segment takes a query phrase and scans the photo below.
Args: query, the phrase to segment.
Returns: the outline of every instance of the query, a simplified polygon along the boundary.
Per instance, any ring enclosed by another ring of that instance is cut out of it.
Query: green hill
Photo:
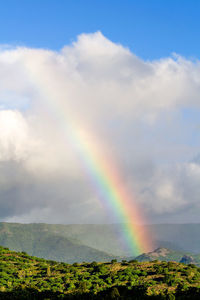
[[[14,250],[19,251],[25,251],[31,255],[41,256],[41,252],[38,252],[38,246],[42,250],[40,246],[40,239],[46,237],[60,237],[60,243],[62,239],[77,243],[80,245],[82,245],[96,249],[101,252],[108,253],[112,256],[125,256],[130,255],[130,250],[126,249],[124,241],[122,239],[122,234],[121,229],[117,226],[112,225],[90,224],[77,225],[45,224],[30,224],[8,223],[2,222],[4,223],[0,223],[0,244]],[[48,241],[45,250],[44,254],[48,254]],[[60,260],[59,255],[54,259]],[[49,258],[46,255],[45,258]]]
[[[8,247],[16,251],[24,251],[31,255],[59,261],[64,261],[69,263],[87,261],[108,261],[116,257],[104,252],[84,245],[79,241],[75,239],[65,237],[61,235],[55,230],[51,230],[51,225],[41,224],[18,224],[0,223],[0,244],[4,246]]]
[[[192,265],[186,265],[174,262],[145,262],[141,263],[133,261],[119,263],[115,260],[109,263],[98,263],[94,262],[90,263],[74,264],[73,265],[46,260],[31,256],[0,247],[0,299],[17,299],[21,300],[30,299],[66,299],[73,300],[77,299],[98,300],[121,299],[127,300],[134,299],[138,300],[145,299],[199,299],[200,295],[200,269]]]
[[[0,223],[0,245],[8,247],[13,250],[20,251],[25,251],[31,255],[35,255],[49,259],[54,259],[60,261],[74,262],[98,260],[99,261],[104,261],[114,257],[134,257],[136,253],[132,253],[127,247],[123,238],[124,234],[121,224],[86,224],[78,225],[34,224]],[[200,253],[200,241],[199,236],[200,228],[200,224],[157,224],[143,226],[143,230],[147,229],[155,242],[155,248],[163,247],[171,249],[175,251],[184,253],[183,255],[191,252],[192,255]]]

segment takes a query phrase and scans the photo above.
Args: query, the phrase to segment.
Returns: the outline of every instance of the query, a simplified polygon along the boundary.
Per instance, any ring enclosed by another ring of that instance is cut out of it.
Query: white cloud
[[[88,131],[96,140],[104,155],[112,157],[116,162],[125,184],[137,195],[137,202],[141,202],[144,209],[155,218],[162,214],[180,214],[190,207],[192,220],[194,210],[199,211],[198,196],[199,168],[198,164],[184,162],[199,151],[199,143],[194,141],[198,134],[194,123],[189,122],[183,112],[191,107],[199,112],[200,74],[200,61],[192,61],[177,55],[155,61],[144,61],[133,54],[130,50],[108,40],[99,32],[92,34],[83,34],[71,45],[67,45],[60,52],[20,47],[14,48],[0,48],[0,133],[0,168],[5,175],[0,177],[0,185],[1,199],[0,203],[1,217],[19,220],[37,220],[42,218],[42,212],[38,218],[38,210],[44,211],[44,219],[50,217],[52,221],[58,220],[65,222],[75,219],[94,220],[97,216],[103,219],[106,214],[84,171],[84,167],[75,150],[75,135],[79,130]]]

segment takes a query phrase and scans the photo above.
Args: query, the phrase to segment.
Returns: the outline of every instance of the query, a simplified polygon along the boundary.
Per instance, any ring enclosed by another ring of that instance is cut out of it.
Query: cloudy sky
[[[72,2],[49,0],[31,2],[22,0],[19,8],[17,0],[9,0],[1,6],[0,17],[0,221],[24,222],[71,223],[92,223],[119,222],[112,210],[101,198],[88,174],[88,162],[82,151],[82,140],[77,139],[77,134],[86,134],[89,143],[99,151],[100,157],[113,165],[121,179],[121,183],[129,193],[133,202],[139,205],[147,223],[179,222],[177,223],[199,222],[200,206],[200,70],[199,52],[200,46],[196,38],[200,24],[198,16],[200,5],[195,1],[191,1],[189,6],[187,1],[169,1],[165,4],[155,0],[150,5],[148,0],[119,2],[102,0],[100,4],[90,0]]]
[[[100,31],[92,34],[80,34],[72,44],[66,45],[59,51],[22,47],[2,47],[0,54],[0,170],[0,220],[27,222],[81,223],[105,222],[109,214],[111,222],[117,221],[101,202],[84,169],[82,161],[75,151],[69,132],[80,128],[95,137],[103,155],[113,158],[124,184],[144,212],[150,222],[197,222],[200,211],[199,197],[200,193],[200,161],[199,157],[200,103],[199,99],[200,89],[200,64],[198,60],[193,61],[175,54],[173,56],[151,61],[146,61],[138,57],[128,49],[107,39]]]

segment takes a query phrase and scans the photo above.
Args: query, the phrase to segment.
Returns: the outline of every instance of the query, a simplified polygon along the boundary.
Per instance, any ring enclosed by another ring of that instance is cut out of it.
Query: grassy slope
[[[3,299],[64,299],[126,299],[149,299],[153,295],[157,295],[157,299],[166,299],[161,295],[176,294],[176,299],[199,299],[200,293],[200,269],[194,266],[187,266],[183,264],[168,262],[148,262],[144,263],[128,262],[119,263],[115,262],[111,263],[88,263],[72,265],[50,261],[29,256],[27,254],[14,252],[0,247],[0,298]],[[170,297],[169,299],[175,299]]]

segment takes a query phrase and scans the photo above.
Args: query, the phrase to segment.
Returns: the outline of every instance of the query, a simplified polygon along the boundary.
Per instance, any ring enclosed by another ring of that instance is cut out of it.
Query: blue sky
[[[200,48],[200,44],[198,40],[200,24],[199,11],[200,13],[200,1],[196,0],[169,0],[165,1],[159,0],[125,0],[121,1],[117,0],[103,0],[99,1],[85,0],[19,0],[8,0],[0,2],[0,43],[3,44],[25,45],[31,47],[35,47],[48,48],[57,50],[76,39],[76,36],[84,32],[89,33],[100,30],[105,36],[116,43],[120,43],[128,47],[136,54],[144,59],[156,59],[168,56],[174,52],[190,58],[199,58]]]

